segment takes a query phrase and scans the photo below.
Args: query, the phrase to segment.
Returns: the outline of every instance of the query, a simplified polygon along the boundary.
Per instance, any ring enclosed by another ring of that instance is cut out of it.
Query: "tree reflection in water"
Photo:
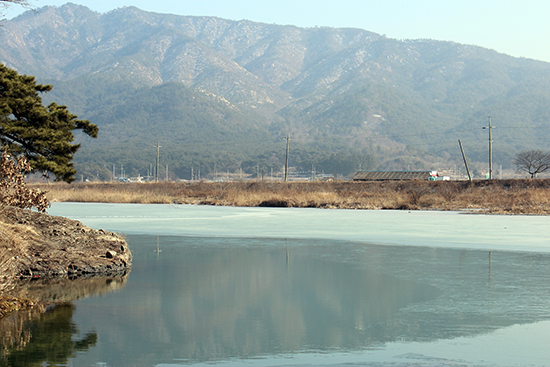
[[[74,358],[78,352],[87,350],[98,342],[96,332],[89,332],[81,336],[72,319],[76,307],[69,301],[93,295],[104,294],[120,288],[126,283],[128,273],[106,277],[97,277],[73,279],[56,279],[22,282],[10,293],[19,297],[37,300],[50,305],[16,313],[0,320],[0,366],[40,366],[44,364],[51,365],[65,365],[70,358]]]
[[[13,346],[4,349],[3,357],[0,361],[0,366],[39,366],[45,363],[52,365],[66,364],[69,358],[75,357],[78,351],[84,351],[97,343],[97,336],[96,332],[91,332],[74,341],[72,336],[78,336],[79,332],[72,321],[73,314],[75,307],[70,303],[64,303],[47,310],[44,314],[32,315],[30,320],[15,320],[19,317],[28,318],[22,315],[15,315],[6,321],[15,324],[23,321],[25,325],[19,338]]]

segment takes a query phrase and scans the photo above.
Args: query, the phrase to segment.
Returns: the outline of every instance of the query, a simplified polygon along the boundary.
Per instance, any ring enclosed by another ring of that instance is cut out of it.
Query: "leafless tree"
[[[0,0],[0,18],[3,18],[5,9],[7,9],[10,5],[14,4],[19,5],[30,9],[33,7],[29,4],[29,0]]]
[[[0,0],[0,11],[2,11],[13,4],[19,5],[24,7],[29,8],[31,7],[28,0]]]
[[[529,150],[527,151],[523,151],[517,154],[517,155],[513,162],[517,170],[529,173],[533,179],[538,173],[546,172],[550,167],[550,153],[545,153],[540,150]]]

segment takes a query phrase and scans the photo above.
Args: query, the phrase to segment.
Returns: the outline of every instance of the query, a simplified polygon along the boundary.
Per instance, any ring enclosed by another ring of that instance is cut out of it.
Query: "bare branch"
[[[518,153],[516,157],[513,162],[516,167],[517,171],[522,171],[528,173],[533,178],[539,173],[547,171],[550,167],[550,154],[542,152],[541,150],[531,150]]]
[[[21,6],[28,9],[33,9],[33,6],[31,6],[28,0],[0,0],[0,18],[3,18],[4,14],[4,11],[10,6],[14,4],[17,5]]]

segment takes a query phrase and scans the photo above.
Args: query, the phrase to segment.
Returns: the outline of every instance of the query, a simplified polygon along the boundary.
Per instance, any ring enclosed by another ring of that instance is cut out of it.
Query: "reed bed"
[[[234,206],[306,207],[319,208],[364,209],[441,210],[462,210],[489,213],[516,214],[550,214],[550,179],[522,180],[462,181],[407,181],[361,182],[340,181],[326,182],[266,182],[258,181],[178,183],[174,182],[152,183],[107,183],[39,184],[33,185],[47,192],[47,196],[51,201],[72,202],[82,202],[188,204]]]

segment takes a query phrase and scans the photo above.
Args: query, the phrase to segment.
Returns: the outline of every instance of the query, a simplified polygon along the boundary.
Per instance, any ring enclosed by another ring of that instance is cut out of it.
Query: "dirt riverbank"
[[[10,292],[22,281],[69,278],[74,279],[95,274],[115,274],[129,271],[132,261],[132,256],[126,241],[118,234],[102,230],[96,230],[82,224],[81,222],[64,218],[11,207],[0,206],[0,317],[11,311],[35,305],[38,301],[22,298],[18,295],[14,297]]]

